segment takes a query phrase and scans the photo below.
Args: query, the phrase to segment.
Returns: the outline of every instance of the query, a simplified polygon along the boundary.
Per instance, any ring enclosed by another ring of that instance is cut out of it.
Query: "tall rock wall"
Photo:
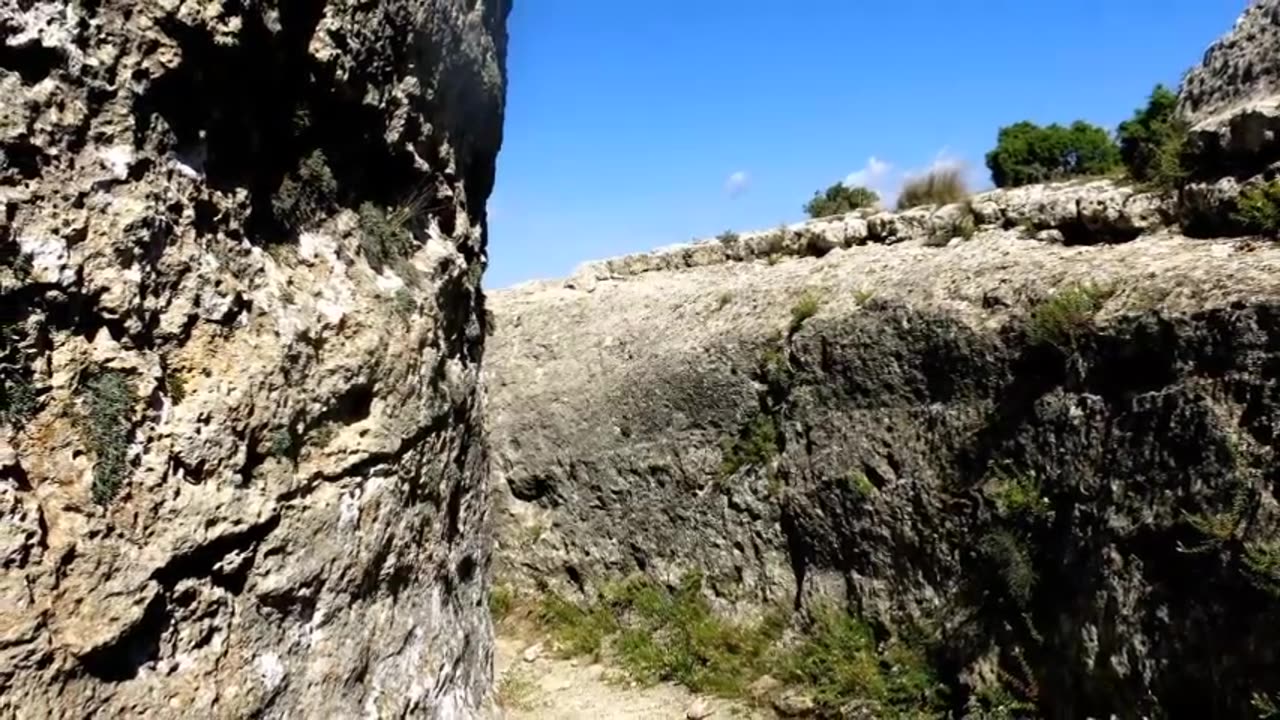
[[[491,189],[503,115],[506,0],[0,0],[0,422],[0,715],[7,717],[469,717],[484,714],[491,684],[491,632],[485,602],[490,557],[484,444],[476,389],[485,333],[479,278],[484,263],[485,201]]]

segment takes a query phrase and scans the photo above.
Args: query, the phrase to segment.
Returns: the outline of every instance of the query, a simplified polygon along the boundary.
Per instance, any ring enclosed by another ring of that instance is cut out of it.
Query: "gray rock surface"
[[[485,318],[477,280],[484,261],[485,202],[491,187],[503,113],[506,0],[345,0],[241,3],[218,0],[0,0],[0,339],[0,717],[470,717],[486,715],[492,681],[492,634],[485,601],[490,550],[484,445],[477,391]]]
[[[1201,173],[1210,177],[1227,173],[1245,176],[1258,172],[1280,157],[1280,3],[1276,0],[1256,0],[1238,20],[1232,31],[1216,42],[1207,50],[1201,64],[1188,72],[1181,85],[1179,103],[1180,111],[1192,125],[1191,145],[1197,157],[1196,164]]]
[[[501,496],[498,573],[521,593],[547,588],[577,598],[636,571],[674,583],[691,570],[703,573],[718,608],[749,615],[777,603],[801,607],[840,601],[886,628],[925,627],[938,638],[957,688],[1005,675],[1036,686],[1049,717],[1249,717],[1250,693],[1278,691],[1280,604],[1247,561],[1280,540],[1275,468],[1280,419],[1275,370],[1280,357],[1280,248],[1243,241],[1202,241],[1159,231],[1122,244],[1062,245],[1030,241],[1023,230],[986,228],[970,240],[933,248],[927,238],[841,247],[820,257],[700,262],[697,247],[597,264],[612,269],[593,278],[531,284],[490,295],[498,332],[490,343],[486,369],[494,481]],[[1016,507],[1001,493],[1017,481],[1029,488]],[[794,314],[805,296],[819,300],[811,318]]]

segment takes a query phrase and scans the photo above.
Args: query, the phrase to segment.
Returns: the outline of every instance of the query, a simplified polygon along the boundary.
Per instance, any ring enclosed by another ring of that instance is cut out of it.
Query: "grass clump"
[[[1092,327],[1094,317],[1101,309],[1105,301],[1112,293],[1108,290],[1092,284],[1073,286],[1059,291],[1052,296],[1036,305],[1031,314],[1027,332],[1032,343],[1053,345],[1065,350],[1074,348],[1080,335]]]
[[[803,208],[810,218],[818,218],[845,214],[859,209],[873,206],[879,203],[880,197],[874,190],[860,186],[849,186],[841,182],[828,187],[824,192],[815,192],[814,196]]]
[[[1280,542],[1272,541],[1256,541],[1246,543],[1244,547],[1244,563],[1251,581],[1256,587],[1267,592],[1272,596],[1280,597]]]
[[[925,205],[945,205],[964,201],[971,195],[960,168],[945,167],[937,169],[915,178],[909,179],[904,185],[897,202],[897,209],[902,210]]]
[[[1036,579],[1036,574],[1025,542],[1008,530],[992,530],[982,537],[978,545],[978,554],[994,573],[1011,600],[1020,607],[1025,607],[1029,601]]]
[[[985,495],[995,504],[997,515],[1008,520],[1034,520],[1047,516],[1051,511],[1051,506],[1047,498],[1043,496],[1040,483],[1034,473],[1011,474],[999,470],[985,486]]]
[[[500,679],[497,690],[497,704],[507,710],[516,710],[527,711],[532,710],[534,706],[531,698],[537,690],[537,684],[525,673],[514,667],[507,670]]]
[[[290,456],[294,449],[294,441],[291,433],[285,428],[281,428],[272,432],[268,438],[267,449],[269,455],[273,457],[282,458],[286,458]]]
[[[491,590],[488,603],[491,616],[494,622],[500,622],[508,617],[514,609],[515,603],[515,593],[510,587],[503,585],[495,585]]]
[[[106,505],[117,495],[127,470],[127,453],[130,440],[130,421],[137,402],[135,391],[124,373],[114,370],[108,370],[92,378],[84,387],[86,407],[81,420],[90,448],[96,456],[92,494],[93,500],[100,505]]]
[[[568,656],[590,656],[598,658],[602,651],[605,639],[619,630],[618,620],[608,606],[601,604],[583,607],[568,601],[554,594],[544,597],[536,614],[536,618],[549,632],[559,651]]]
[[[302,160],[293,172],[285,176],[272,199],[272,207],[275,218],[287,228],[295,233],[303,231],[315,226],[327,215],[335,211],[338,185],[323,153],[317,149]]]
[[[31,381],[15,372],[11,374],[0,368],[0,423],[11,424],[15,425],[24,422],[34,414],[37,407],[37,390]]]
[[[877,490],[876,486],[872,483],[863,471],[853,470],[842,477],[842,483],[843,488],[856,498],[862,500],[869,498],[876,494]]]
[[[822,304],[822,297],[814,292],[807,292],[792,306],[791,315],[790,331],[794,333],[798,331],[806,321],[816,315]]]
[[[1231,218],[1248,232],[1272,238],[1280,238],[1280,180],[1273,180],[1267,183],[1251,186],[1242,191],[1237,200],[1237,208]]]
[[[777,423],[774,418],[764,413],[759,413],[744,425],[737,438],[722,443],[722,454],[721,471],[722,477],[729,477],[746,467],[766,467],[780,452]]]
[[[375,271],[380,272],[407,258],[412,252],[414,241],[407,225],[413,216],[410,208],[389,211],[370,202],[364,202],[358,210],[358,225],[360,232],[360,245],[366,260]]]
[[[833,712],[852,700],[869,700],[877,702],[883,717],[898,718],[943,717],[945,713],[944,689],[935,676],[923,653],[897,639],[892,639],[880,647],[871,629],[865,622],[840,610],[822,607],[816,611],[800,642],[774,660],[780,679],[806,688],[822,711]]]

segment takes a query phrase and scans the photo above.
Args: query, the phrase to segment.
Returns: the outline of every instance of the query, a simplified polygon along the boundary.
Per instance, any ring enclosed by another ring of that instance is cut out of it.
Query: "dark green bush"
[[[1002,530],[995,530],[989,532],[980,539],[978,547],[979,554],[993,571],[1011,600],[1021,607],[1025,607],[1030,599],[1033,587],[1036,581],[1036,575],[1029,552],[1024,541],[1010,531]]]
[[[272,200],[272,208],[276,219],[292,232],[300,232],[315,226],[327,215],[335,211],[338,186],[323,153],[317,150],[302,160],[297,168],[283,179]]]
[[[814,196],[804,207],[804,211],[812,218],[817,218],[848,213],[855,210],[876,205],[880,199],[876,192],[867,188],[859,186],[848,186],[841,182],[828,187],[825,192],[820,193],[816,192]]]
[[[1064,350],[1074,349],[1078,338],[1091,327],[1095,316],[1111,293],[1108,289],[1089,284],[1073,286],[1060,290],[1035,306],[1031,313],[1027,332],[1032,343],[1054,345]]]
[[[380,272],[407,258],[412,252],[414,243],[412,235],[407,225],[408,218],[404,211],[388,211],[372,203],[366,202],[360,206],[358,213],[361,236],[360,244],[367,261],[374,270]]]
[[[904,185],[897,202],[897,208],[901,210],[924,205],[943,205],[965,201],[971,195],[960,168],[937,168],[917,178],[909,179]]]
[[[778,430],[774,419],[765,413],[759,413],[746,424],[736,439],[723,442],[721,472],[724,477],[729,477],[744,467],[751,466],[764,467],[779,453]]]
[[[1280,237],[1280,180],[1274,180],[1269,182],[1251,186],[1242,191],[1237,200],[1237,209],[1232,217],[1245,231],[1274,238]]]
[[[1146,107],[1136,110],[1132,119],[1121,122],[1117,132],[1122,160],[1132,178],[1165,189],[1175,189],[1183,184],[1188,174],[1184,152],[1188,130],[1186,123],[1179,118],[1176,113],[1177,97],[1175,93],[1162,85],[1157,85],[1149,97]]]
[[[996,148],[986,155],[986,164],[992,174],[992,180],[999,187],[1008,187],[1110,173],[1121,166],[1120,150],[1105,129],[1078,120],[1069,126],[1054,124],[1043,126],[1027,121],[1000,128]]]
[[[127,452],[130,441],[130,421],[138,399],[128,378],[120,371],[108,370],[92,378],[85,386],[86,409],[80,421],[88,437],[88,444],[96,456],[92,494],[95,502],[104,505],[111,501],[118,492],[127,470]]]

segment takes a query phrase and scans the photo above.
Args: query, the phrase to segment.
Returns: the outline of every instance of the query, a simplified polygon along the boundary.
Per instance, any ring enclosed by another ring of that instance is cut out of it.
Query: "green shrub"
[[[1280,180],[1274,180],[1269,182],[1248,187],[1241,192],[1237,200],[1237,208],[1232,217],[1245,231],[1274,238],[1280,237]]]
[[[1027,330],[1030,341],[1034,344],[1050,344],[1065,350],[1073,349],[1080,335],[1092,327],[1094,318],[1112,292],[1093,284],[1082,284],[1063,289],[1036,305],[1032,310]]]
[[[511,588],[504,585],[494,585],[491,589],[489,600],[489,608],[492,619],[496,622],[500,622],[510,615],[515,605],[515,593]]]
[[[127,470],[127,453],[130,441],[130,421],[138,399],[130,382],[121,371],[108,370],[92,378],[85,386],[86,408],[81,418],[82,427],[88,438],[88,445],[96,456],[92,494],[94,501],[101,505],[109,503],[118,493]]]
[[[1105,129],[1078,120],[1069,126],[1054,124],[1042,127],[1027,120],[999,129],[997,147],[987,154],[986,163],[998,188],[1061,180],[1076,177],[1102,175],[1112,172],[1121,166],[1120,150]]]
[[[1136,110],[1132,118],[1121,123],[1117,133],[1122,161],[1133,179],[1165,189],[1176,189],[1184,183],[1188,174],[1184,152],[1188,131],[1187,124],[1176,115],[1177,94],[1162,85],[1157,85],[1149,97],[1146,107]]]
[[[187,395],[186,381],[182,375],[171,370],[165,374],[165,384],[166,390],[173,404],[181,404]]]
[[[897,202],[897,209],[902,210],[925,205],[943,205],[960,202],[969,198],[970,193],[960,168],[948,168],[934,169],[920,177],[909,179],[904,185]]]
[[[360,232],[360,245],[366,260],[376,272],[382,272],[385,268],[392,267],[406,258],[412,253],[414,241],[408,226],[411,214],[405,210],[388,211],[370,202],[364,202],[358,210],[358,224]]]
[[[293,232],[300,232],[312,228],[336,209],[338,186],[322,151],[316,150],[301,161],[298,167],[283,179],[272,199],[272,207],[276,219]]]
[[[1004,530],[993,530],[984,535],[979,542],[978,549],[980,557],[986,562],[1000,580],[1009,597],[1020,607],[1025,607],[1029,600],[1037,577],[1025,542],[1011,532]]]
[[[822,303],[820,295],[814,292],[807,292],[792,306],[790,329],[792,333],[798,331],[806,321],[816,315],[820,308]]]
[[[1004,519],[1015,520],[1036,520],[1051,513],[1051,505],[1043,495],[1039,481],[1033,473],[1010,474],[998,470],[984,487],[985,495],[995,503],[997,514]]]
[[[559,651],[568,656],[599,656],[605,639],[619,630],[617,619],[607,607],[600,605],[585,608],[565,600],[554,594],[550,594],[542,599],[536,618],[550,633]]]
[[[37,405],[37,392],[32,382],[16,372],[7,372],[0,369],[0,423],[17,425],[29,419],[35,412]]]
[[[876,205],[880,199],[876,192],[867,188],[859,186],[848,186],[843,183],[836,183],[821,193],[815,192],[814,197],[802,208],[812,218],[817,218],[848,213],[855,210]]]
[[[1255,541],[1244,544],[1244,561],[1250,579],[1255,586],[1276,597],[1280,597],[1280,542],[1272,541]]]
[[[765,467],[780,452],[777,426],[775,420],[767,414],[761,412],[754,416],[743,428],[736,439],[723,442],[722,452],[721,475],[726,478],[731,476],[741,469],[748,466]]]
[[[873,496],[877,493],[877,488],[869,479],[865,473],[854,469],[842,477],[842,484],[845,489],[857,499],[864,500]]]
[[[268,439],[268,452],[270,456],[280,458],[286,458],[290,456],[294,448],[294,441],[292,435],[288,429],[284,428],[280,428],[272,432]]]

